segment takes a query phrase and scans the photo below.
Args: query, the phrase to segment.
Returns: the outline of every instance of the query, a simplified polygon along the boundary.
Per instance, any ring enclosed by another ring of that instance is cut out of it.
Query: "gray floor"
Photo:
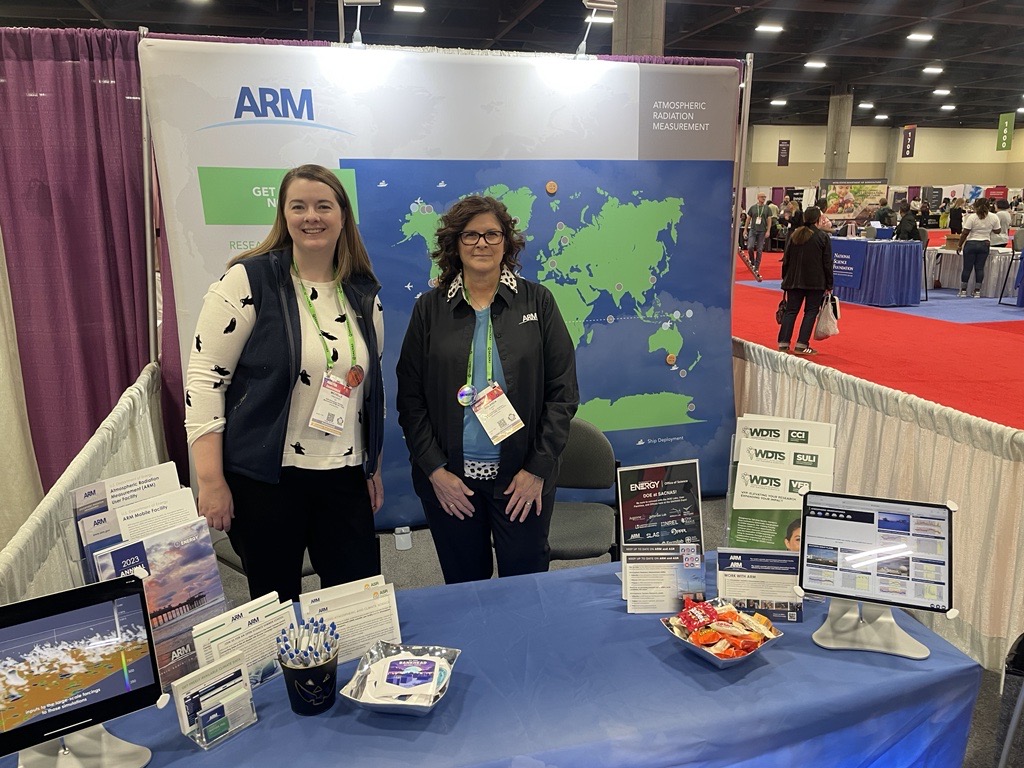
[[[380,536],[382,572],[399,590],[444,584],[429,531],[423,530],[412,532],[413,547],[409,550],[397,551],[393,535],[385,534]],[[997,765],[1001,747],[996,741],[1001,705],[999,674],[984,672],[979,696],[974,713],[964,768],[992,768]],[[702,506],[705,544],[708,549],[716,549],[725,540],[725,499],[704,499]],[[221,574],[228,601],[233,606],[248,600],[247,586],[243,575],[221,563]],[[552,562],[552,569],[576,567],[608,561],[608,556],[593,560]],[[1021,738],[1018,733],[1018,744],[1010,763],[1011,768],[1024,768],[1024,747],[1020,747]],[[304,579],[304,591],[316,590],[319,585],[316,577]]]

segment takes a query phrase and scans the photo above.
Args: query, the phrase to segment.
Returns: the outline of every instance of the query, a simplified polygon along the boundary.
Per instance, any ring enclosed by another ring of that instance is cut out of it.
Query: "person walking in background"
[[[503,203],[491,197],[469,196],[456,203],[443,217],[432,256],[440,272],[436,287],[419,298],[414,307],[397,366],[397,410],[410,455],[414,488],[422,503],[446,584],[491,578],[496,555],[499,577],[547,571],[550,554],[548,536],[560,459],[579,400],[574,345],[550,290],[518,275],[519,254],[526,244]]]
[[[771,228],[772,222],[771,208],[767,205],[765,192],[757,193],[757,203],[748,209],[745,227],[746,241],[748,258],[754,269],[755,273],[759,271],[766,237]]]
[[[823,215],[818,207],[812,207],[805,210],[802,225],[791,235],[784,254],[782,269],[782,287],[786,295],[786,304],[778,337],[778,349],[788,353],[798,313],[803,304],[803,315],[794,352],[801,355],[816,355],[817,351],[808,346],[825,294],[833,289],[832,246],[830,236],[817,227]]]
[[[974,298],[980,298],[985,266],[989,253],[992,233],[1001,231],[1000,221],[997,215],[991,212],[987,199],[981,198],[973,205],[973,212],[966,216],[956,253],[963,255],[963,267],[961,277],[961,286],[957,296],[962,298],[967,296],[968,283],[973,269],[975,280]]]
[[[951,204],[949,212],[949,227],[951,234],[961,234],[963,230],[964,206],[965,202],[963,198],[955,198]]]
[[[347,194],[335,175],[320,165],[304,165],[288,171],[281,182],[275,222],[268,237],[258,246],[232,259],[224,276],[210,287],[199,316],[187,374],[185,423],[198,477],[199,510],[213,528],[226,532],[241,560],[253,599],[275,590],[281,600],[297,600],[301,590],[301,571],[306,550],[324,588],[380,574],[380,557],[373,518],[383,501],[380,468],[383,433],[384,396],[380,366],[383,344],[383,314],[377,295],[380,289],[355,221]]]

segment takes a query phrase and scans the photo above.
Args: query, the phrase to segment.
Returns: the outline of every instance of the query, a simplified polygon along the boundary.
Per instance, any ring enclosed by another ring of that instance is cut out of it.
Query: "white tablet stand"
[[[100,724],[38,745],[19,752],[18,768],[109,768],[114,765],[120,768],[142,768],[150,762],[152,754],[149,749],[126,741],[111,734]]]
[[[886,606],[832,597],[830,603],[829,611],[824,623],[812,636],[812,640],[821,647],[836,650],[856,650],[880,652],[919,660],[927,658],[930,653],[929,649],[896,624],[890,608]]]

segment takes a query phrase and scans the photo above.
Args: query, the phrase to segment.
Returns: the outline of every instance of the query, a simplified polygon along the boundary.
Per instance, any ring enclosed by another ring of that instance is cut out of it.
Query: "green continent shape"
[[[659,234],[667,230],[673,242],[677,241],[683,203],[680,197],[624,203],[599,189],[605,200],[599,212],[577,230],[567,227],[557,233],[569,239],[565,245],[555,238],[550,242],[547,269],[542,271],[542,278],[551,278],[563,288],[574,288],[577,295],[565,290],[556,293],[566,323],[586,321],[599,292],[606,291],[620,308],[628,293],[635,305],[646,304],[648,293],[656,286],[650,280],[667,272],[669,268],[665,245],[658,239]],[[568,299],[566,307],[560,303],[563,297]],[[556,267],[550,267],[550,259],[555,259]]]
[[[484,189],[480,194],[493,197],[504,203],[511,216],[518,219],[517,230],[524,231],[528,229],[532,215],[533,207],[537,199],[535,194],[528,188],[524,187],[514,190],[503,184],[497,184]]]
[[[628,395],[614,401],[600,398],[581,403],[577,413],[579,417],[594,424],[604,431],[665,427],[700,422],[690,416],[687,409],[693,398],[684,394],[661,392],[663,393]]]
[[[678,355],[682,349],[683,343],[683,337],[674,325],[666,329],[660,328],[653,334],[649,338],[649,352],[653,353],[659,349],[663,350],[667,353]]]

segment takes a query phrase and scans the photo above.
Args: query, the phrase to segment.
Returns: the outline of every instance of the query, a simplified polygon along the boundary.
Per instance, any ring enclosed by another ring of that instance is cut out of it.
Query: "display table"
[[[254,692],[260,722],[205,754],[180,734],[172,707],[146,710],[108,725],[112,732],[153,749],[152,766],[326,766],[365,767],[487,766],[606,767],[724,766],[758,768],[773,766],[961,766],[982,668],[907,615],[898,612],[897,621],[932,650],[930,658],[921,662],[875,653],[822,650],[809,639],[824,617],[824,605],[807,602],[805,624],[781,626],[786,635],[762,654],[724,672],[686,653],[653,615],[627,615],[615,563],[535,575],[397,593],[404,641],[462,648],[448,693],[431,714],[422,718],[376,714],[354,708],[342,698],[325,716],[299,717],[290,711],[281,679],[270,680]],[[339,667],[339,684],[351,678],[355,661]],[[13,758],[4,758],[0,767],[14,766]]]
[[[928,248],[925,255],[926,271],[929,281],[935,277],[935,265],[938,261],[938,276],[943,287],[959,290],[963,263],[962,255],[953,250],[942,248]],[[1010,248],[992,247],[985,265],[985,272],[981,288],[983,298],[997,298],[1013,254]],[[1017,294],[1014,287],[1017,269],[1013,269],[1007,280],[1002,296],[1011,298]],[[969,294],[973,292],[977,282],[972,271],[967,288]]]
[[[918,241],[870,241],[858,238],[832,237],[833,243],[835,271],[835,295],[841,300],[876,306],[917,306],[921,302],[923,257],[922,244]],[[848,267],[848,272],[841,274],[841,263]]]

